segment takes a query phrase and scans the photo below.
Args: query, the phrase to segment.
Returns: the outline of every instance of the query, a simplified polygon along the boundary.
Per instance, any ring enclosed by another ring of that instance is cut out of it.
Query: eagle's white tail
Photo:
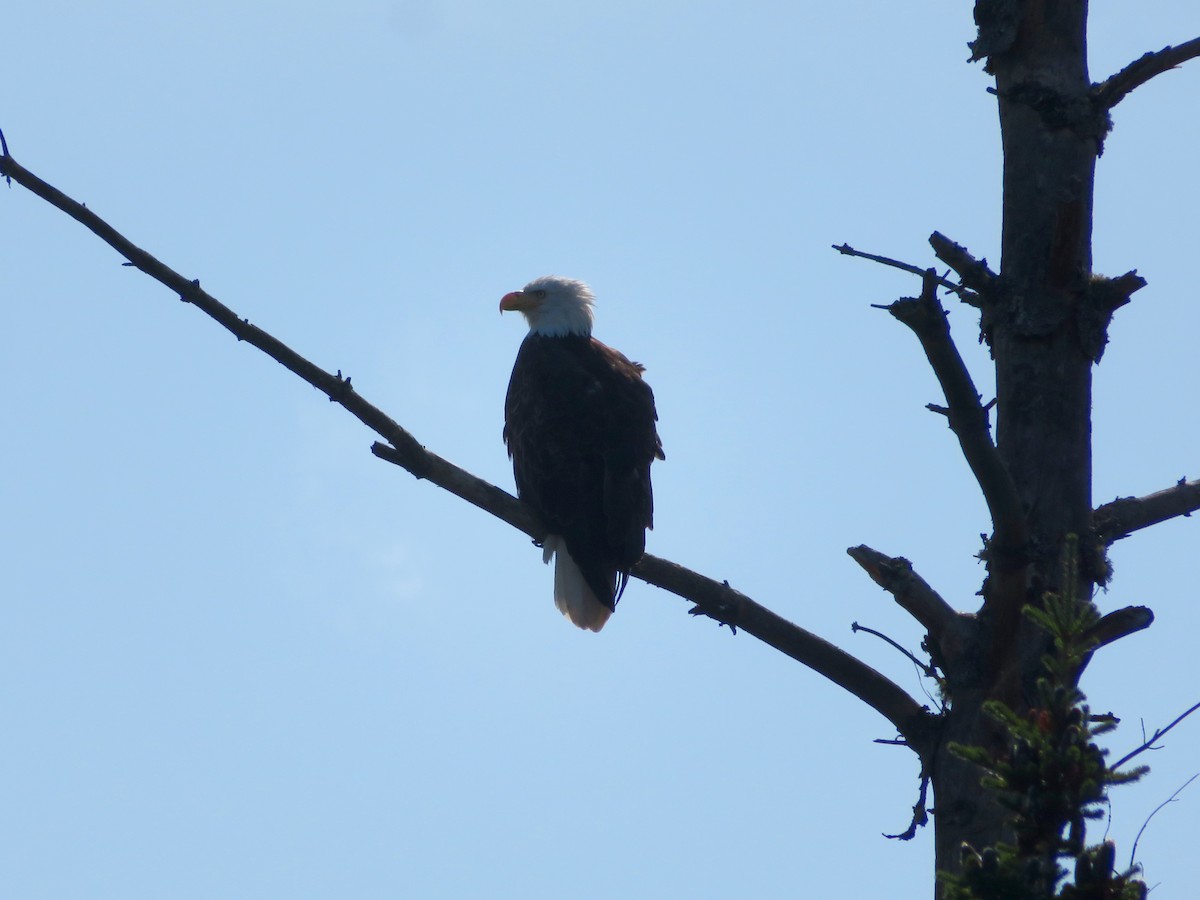
[[[550,534],[543,543],[543,561],[549,564],[551,557],[555,557],[554,598],[557,609],[578,627],[596,632],[601,630],[611,615],[611,610],[598,600],[587,584],[580,570],[568,552],[562,537]]]

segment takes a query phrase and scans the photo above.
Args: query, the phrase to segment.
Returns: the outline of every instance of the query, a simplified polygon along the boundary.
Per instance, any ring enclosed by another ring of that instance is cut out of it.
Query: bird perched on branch
[[[543,276],[500,299],[500,311],[521,311],[530,329],[519,350],[507,392],[503,436],[512,459],[518,495],[538,512],[549,531],[542,544],[545,563],[555,556],[554,598],[556,607],[578,627],[598,632],[608,620],[628,582],[630,571],[645,551],[645,530],[653,527],[653,503],[650,468],[654,459],[665,459],[656,427],[657,416],[652,390],[642,377],[643,367],[592,337],[594,295],[583,282],[556,276]]]

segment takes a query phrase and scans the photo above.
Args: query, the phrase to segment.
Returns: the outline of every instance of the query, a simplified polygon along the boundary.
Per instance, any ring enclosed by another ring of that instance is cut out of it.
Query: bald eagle
[[[518,495],[538,512],[549,531],[543,542],[543,561],[555,558],[554,598],[556,606],[575,626],[597,632],[606,624],[627,584],[630,571],[644,553],[646,529],[653,527],[653,501],[650,468],[654,459],[665,459],[656,427],[657,416],[652,390],[642,377],[644,367],[592,337],[594,295],[584,282],[546,275],[501,298],[500,311],[521,311],[530,329],[520,347],[507,391],[503,435],[513,466]]]

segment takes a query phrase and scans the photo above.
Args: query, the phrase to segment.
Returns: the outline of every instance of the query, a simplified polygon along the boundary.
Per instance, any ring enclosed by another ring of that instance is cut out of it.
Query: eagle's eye
[[[535,298],[539,300],[544,300],[548,292],[544,289],[537,289],[531,292]]]

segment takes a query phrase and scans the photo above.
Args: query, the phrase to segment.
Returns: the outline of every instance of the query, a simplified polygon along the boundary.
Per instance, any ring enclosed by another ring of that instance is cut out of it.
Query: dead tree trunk
[[[1092,109],[1086,61],[1086,3],[1029,3],[1004,7],[1019,16],[989,22],[985,12],[1005,5],[981,3],[980,37],[974,46],[996,78],[1004,156],[1001,270],[981,284],[982,330],[996,363],[997,449],[1024,521],[996,530],[986,551],[990,571],[970,653],[945,663],[958,687],[946,726],[946,738],[985,745],[992,736],[979,704],[995,697],[1024,712],[1031,702],[1045,642],[1020,615],[1021,608],[1057,586],[1060,555],[1066,535],[1079,535],[1086,547],[1091,526],[1091,367],[1103,343],[1089,347],[1092,209],[1095,163],[1104,133]],[[984,847],[1004,837],[1004,812],[980,797],[979,772],[946,752],[944,741],[932,771],[936,802],[937,863],[939,870],[957,870],[961,843]],[[1078,596],[1087,597],[1101,576],[1085,564]]]
[[[961,248],[934,236],[935,251],[978,296],[982,334],[996,363],[996,468],[977,475],[992,512],[994,531],[982,553],[988,567],[982,606],[958,644],[936,648],[952,697],[927,767],[935,792],[937,869],[958,872],[963,843],[981,848],[1006,839],[1006,813],[981,793],[978,770],[947,750],[950,741],[986,746],[998,739],[981,705],[998,698],[1022,715],[1030,710],[1047,638],[1020,612],[1026,604],[1038,605],[1046,592],[1064,590],[1085,599],[1107,580],[1106,536],[1098,534],[1091,499],[1091,367],[1101,358],[1112,313],[1145,283],[1133,273],[1113,280],[1093,276],[1091,245],[1095,167],[1111,122],[1103,86],[1090,83],[1086,54],[1087,3],[1049,0],[981,0],[975,5],[979,34],[971,48],[995,79],[1003,147],[1003,214],[1000,270],[995,274]],[[1079,540],[1078,584],[1060,586],[1061,558],[1071,535]],[[961,435],[962,417],[975,411],[956,407],[949,394],[951,426]],[[1148,610],[1129,618],[1148,623]]]
[[[954,743],[1004,752],[1006,737],[983,710],[989,700],[1001,701],[1022,717],[1033,711],[1049,638],[1021,610],[1041,606],[1048,591],[1087,601],[1108,580],[1107,547],[1120,536],[1163,519],[1166,510],[1194,509],[1200,485],[1187,481],[1159,494],[1092,507],[1091,371],[1102,355],[1112,314],[1146,283],[1134,271],[1112,279],[1093,275],[1091,247],[1095,169],[1111,124],[1110,109],[1139,84],[1200,52],[1200,39],[1146,55],[1101,84],[1089,81],[1086,49],[1087,3],[1050,0],[977,0],[975,11],[979,32],[972,54],[995,78],[1004,158],[1001,263],[998,273],[941,234],[931,236],[934,253],[960,277],[955,285],[927,270],[921,297],[899,300],[886,308],[917,334],[946,396],[945,414],[987,502],[994,526],[980,556],[988,563],[982,605],[974,615],[958,615],[929,627],[926,645],[942,678],[947,700],[943,714],[905,733],[934,789],[937,871],[960,872],[964,844],[979,850],[1012,840],[1011,815],[980,787],[980,770],[951,751]],[[993,355],[996,378],[996,442],[992,441],[987,411],[953,343],[936,290],[947,285],[980,312],[981,335]],[[850,554],[909,611],[912,575],[905,562],[859,546]],[[1151,611],[1138,606],[1104,615],[1092,636],[1097,647],[1151,624]],[[1073,584],[1059,583],[1068,571]]]

